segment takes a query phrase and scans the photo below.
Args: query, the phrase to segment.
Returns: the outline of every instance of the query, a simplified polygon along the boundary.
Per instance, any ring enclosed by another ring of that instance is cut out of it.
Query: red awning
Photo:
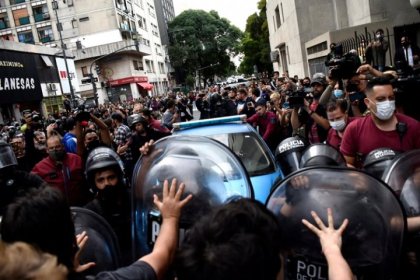
[[[143,83],[138,83],[136,84],[146,90],[148,90],[148,91],[153,89],[153,85],[149,83],[145,82],[141,82]]]

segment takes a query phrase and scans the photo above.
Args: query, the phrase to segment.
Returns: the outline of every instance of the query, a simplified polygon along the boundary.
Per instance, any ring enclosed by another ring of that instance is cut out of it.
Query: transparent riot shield
[[[401,203],[402,203],[407,215],[407,220],[409,233],[416,236],[417,242],[415,242],[420,244],[420,231],[415,229],[420,228],[420,150],[415,150],[401,154],[395,158],[384,172],[383,179],[399,196]]]
[[[349,224],[343,235],[342,246],[342,254],[348,262],[354,274],[363,279],[392,279],[397,272],[405,227],[405,222],[402,208],[397,198],[390,188],[381,181],[361,171],[338,167],[313,167],[300,170],[290,175],[277,186],[270,196],[266,204],[269,209],[278,217],[283,232],[282,236],[283,242],[288,248],[286,263],[286,279],[328,279],[328,269],[317,236],[308,230],[302,223],[302,219],[314,222],[310,212],[314,209],[326,225],[327,207],[333,210],[335,228],[338,228],[345,218],[349,218]]]
[[[95,275],[100,272],[114,270],[120,266],[120,259],[121,257],[120,250],[117,238],[112,228],[104,218],[91,210],[79,207],[71,207],[71,210],[74,222],[76,235],[86,231],[88,236],[88,240],[80,256],[80,263],[95,262],[95,265],[87,271],[87,275]]]
[[[132,182],[133,192],[134,246],[136,250],[135,255],[140,256],[151,251],[160,229],[161,219],[159,212],[153,203],[153,193],[161,197],[163,183],[165,179],[177,178],[178,182],[185,182],[184,197],[192,193],[193,198],[183,210],[180,222],[180,236],[181,240],[184,233],[198,218],[207,213],[213,208],[237,197],[253,198],[253,193],[251,183],[243,164],[231,150],[219,142],[206,137],[182,135],[176,135],[159,140],[150,154],[141,158],[134,169]]]

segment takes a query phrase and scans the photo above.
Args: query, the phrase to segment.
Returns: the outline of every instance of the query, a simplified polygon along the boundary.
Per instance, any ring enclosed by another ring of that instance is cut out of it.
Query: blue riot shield
[[[253,193],[249,176],[240,160],[228,147],[210,138],[198,136],[177,135],[162,139],[156,142],[153,150],[148,156],[142,156],[137,163],[133,173],[132,187],[133,207],[133,216],[134,244],[137,256],[141,256],[150,252],[159,233],[161,221],[160,213],[153,203],[153,194],[157,194],[161,198],[164,179],[177,178],[178,182],[185,182],[184,197],[193,194],[193,199],[187,204],[183,210],[180,222],[180,236],[181,240],[184,233],[198,218],[207,213],[213,208],[237,197],[253,198]]]

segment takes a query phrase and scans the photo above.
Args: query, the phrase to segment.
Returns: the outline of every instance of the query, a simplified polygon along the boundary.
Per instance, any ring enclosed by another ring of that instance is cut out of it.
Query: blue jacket
[[[77,154],[77,139],[75,135],[69,132],[65,134],[63,138],[63,144],[65,148],[66,152],[71,153]]]

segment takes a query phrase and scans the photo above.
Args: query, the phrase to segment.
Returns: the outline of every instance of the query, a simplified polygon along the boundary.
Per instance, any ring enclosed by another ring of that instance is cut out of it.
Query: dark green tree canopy
[[[240,50],[244,55],[239,69],[239,73],[250,74],[254,73],[254,65],[257,66],[258,72],[272,72],[272,64],[270,60],[270,54],[269,35],[266,11],[266,0],[260,0],[258,4],[259,13],[254,13],[248,17],[246,27],[245,33],[241,42]]]
[[[197,70],[204,81],[212,78],[215,74],[221,76],[225,75],[234,70],[234,66],[230,58],[238,54],[240,44],[243,34],[238,28],[230,24],[228,20],[220,17],[216,11],[206,12],[202,10],[186,10],[169,23],[169,28],[168,32],[171,40],[171,44],[168,49],[171,62],[175,69],[184,73],[184,80],[187,75],[196,75]]]

